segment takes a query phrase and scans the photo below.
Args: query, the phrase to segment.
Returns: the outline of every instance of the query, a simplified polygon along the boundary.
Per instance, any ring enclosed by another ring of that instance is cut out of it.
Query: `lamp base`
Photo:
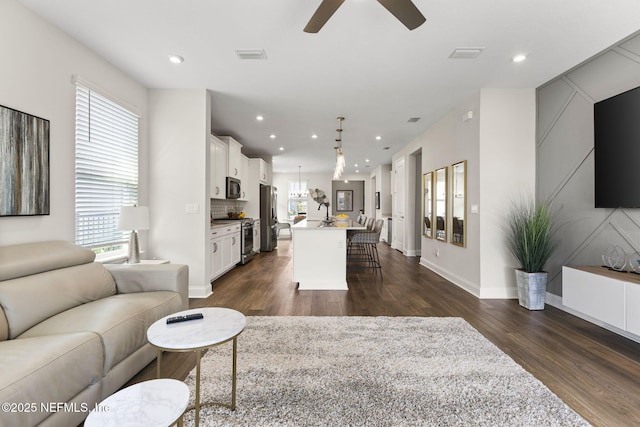
[[[132,230],[130,236],[128,250],[128,263],[131,264],[140,263],[140,256],[138,238],[137,231]]]

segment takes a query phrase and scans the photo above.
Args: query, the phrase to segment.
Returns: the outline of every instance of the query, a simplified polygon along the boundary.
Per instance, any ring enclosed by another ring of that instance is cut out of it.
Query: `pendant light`
[[[334,180],[338,180],[341,176],[345,166],[345,161],[342,144],[342,122],[346,119],[343,117],[338,117],[339,127],[337,130],[338,136],[337,134],[336,145],[334,148],[336,151],[336,164],[333,177]]]

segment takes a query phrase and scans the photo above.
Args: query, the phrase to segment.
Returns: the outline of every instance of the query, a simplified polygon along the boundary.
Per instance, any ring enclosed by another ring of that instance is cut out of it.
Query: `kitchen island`
[[[347,230],[364,230],[365,227],[350,220],[337,220],[329,224],[320,220],[305,219],[292,226],[293,276],[293,281],[298,283],[298,290],[348,290],[346,278],[347,236]]]

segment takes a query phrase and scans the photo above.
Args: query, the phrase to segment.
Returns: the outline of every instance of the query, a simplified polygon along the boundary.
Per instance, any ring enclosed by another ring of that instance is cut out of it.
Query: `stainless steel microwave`
[[[226,199],[237,199],[241,197],[241,181],[238,179],[230,177],[226,177]]]

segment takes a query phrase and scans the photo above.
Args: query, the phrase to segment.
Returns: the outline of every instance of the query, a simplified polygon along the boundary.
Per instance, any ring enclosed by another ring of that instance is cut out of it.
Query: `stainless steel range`
[[[253,249],[254,243],[253,244],[254,228],[254,218],[245,218],[240,220],[241,222],[241,264],[245,264],[250,261],[255,254]]]

